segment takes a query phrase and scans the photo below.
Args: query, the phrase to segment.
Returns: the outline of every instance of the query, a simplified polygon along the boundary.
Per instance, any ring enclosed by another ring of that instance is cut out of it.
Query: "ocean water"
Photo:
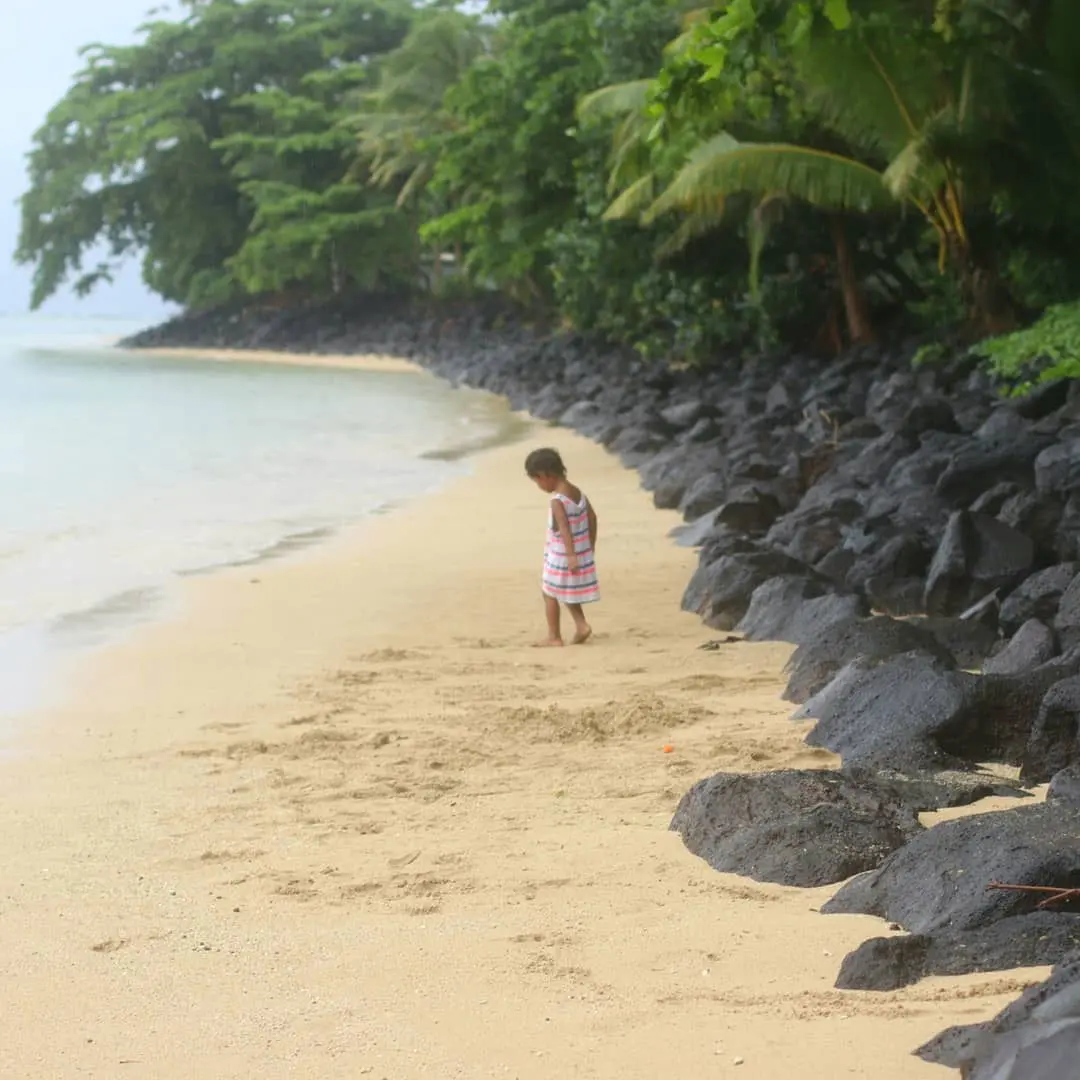
[[[424,375],[140,356],[110,347],[110,342],[140,326],[110,320],[54,320],[0,317],[0,717],[11,717],[60,693],[65,660],[78,651],[99,646],[170,610],[183,577],[239,564],[293,556],[345,527],[437,488],[467,468],[468,451],[510,437],[516,423],[501,403],[485,395],[453,389]]]

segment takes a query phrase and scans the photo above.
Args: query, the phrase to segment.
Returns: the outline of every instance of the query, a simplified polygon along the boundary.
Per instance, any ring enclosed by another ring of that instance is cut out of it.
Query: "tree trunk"
[[[950,251],[950,260],[959,279],[962,299],[965,306],[971,335],[976,339],[1008,332],[1017,328],[1017,316],[1007,289],[1003,283],[992,255],[978,255],[970,245],[965,244]]]
[[[338,259],[337,248],[336,243],[332,242],[330,248],[330,266],[331,286],[332,294],[337,296],[342,293],[344,286],[344,275]]]
[[[852,344],[872,344],[876,339],[866,301],[855,271],[854,262],[843,219],[839,214],[832,214],[830,220],[836,254],[838,278],[843,301],[849,338]]]

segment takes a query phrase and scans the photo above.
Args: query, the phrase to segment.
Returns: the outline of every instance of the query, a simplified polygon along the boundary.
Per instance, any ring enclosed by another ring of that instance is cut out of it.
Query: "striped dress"
[[[554,494],[553,501],[557,499],[562,503],[567,515],[579,564],[579,571],[571,572],[568,567],[567,553],[562,536],[556,526],[553,508],[549,512],[549,516],[542,582],[542,593],[568,604],[581,604],[594,602],[600,599],[593,549],[589,533],[588,501],[583,494],[577,504],[566,495]]]

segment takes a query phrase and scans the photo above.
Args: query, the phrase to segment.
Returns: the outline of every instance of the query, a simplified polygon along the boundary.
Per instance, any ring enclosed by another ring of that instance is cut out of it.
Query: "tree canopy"
[[[409,0],[186,0],[179,18],[149,20],[134,46],[89,45],[71,87],[34,136],[17,259],[34,267],[34,306],[64,286],[87,292],[127,257],[141,256],[145,281],[159,295],[195,308],[267,292],[299,301],[355,291],[499,291],[547,316],[652,354],[706,363],[720,352],[785,344],[830,349],[877,338],[890,327],[962,330],[974,339],[1009,332],[1010,356],[1046,336],[1023,331],[1043,313],[1078,337],[1080,208],[1070,194],[1080,163],[1080,6],[1073,0],[722,0],[704,9],[691,0],[491,0],[483,13]],[[1050,346],[1055,372],[1069,364]]]

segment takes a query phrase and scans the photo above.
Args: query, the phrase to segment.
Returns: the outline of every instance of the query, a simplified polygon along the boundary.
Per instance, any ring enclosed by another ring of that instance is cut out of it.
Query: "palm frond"
[[[644,79],[606,86],[585,96],[578,104],[577,114],[580,122],[590,124],[613,119],[618,120],[612,135],[608,186],[609,194],[637,181],[649,170],[647,138],[652,122],[645,111],[651,80]]]
[[[763,196],[778,192],[825,209],[867,211],[894,205],[894,200],[884,183],[880,172],[858,161],[825,151],[788,144],[740,144],[729,135],[721,134],[703,143],[644,216],[648,222],[668,211],[682,209],[697,213],[706,212],[719,199],[739,193]]]
[[[637,218],[648,208],[655,198],[654,175],[650,172],[642,176],[623,190],[608,207],[603,216],[603,220],[608,221]]]
[[[884,184],[896,199],[925,201],[936,193],[948,179],[948,162],[955,159],[956,153],[963,150],[954,109],[945,110],[924,127],[893,159],[883,173]]]
[[[800,52],[797,60],[800,79],[808,91],[808,102],[822,124],[841,136],[855,149],[887,160],[896,156],[915,135],[927,117],[939,107],[940,78],[926,56],[911,45],[890,41],[886,49],[851,35],[833,34],[812,39]]]
[[[608,85],[590,93],[580,100],[577,107],[577,119],[584,124],[642,111],[647,103],[648,93],[653,82],[650,78]]]
[[[429,159],[423,159],[418,162],[404,183],[396,199],[396,206],[405,207],[413,197],[419,194],[431,179],[434,171],[434,163]]]
[[[673,257],[686,248],[689,244],[719,227],[723,219],[723,203],[713,212],[689,215],[682,221],[672,234],[663,240],[656,248],[655,255],[657,259],[662,260]]]

